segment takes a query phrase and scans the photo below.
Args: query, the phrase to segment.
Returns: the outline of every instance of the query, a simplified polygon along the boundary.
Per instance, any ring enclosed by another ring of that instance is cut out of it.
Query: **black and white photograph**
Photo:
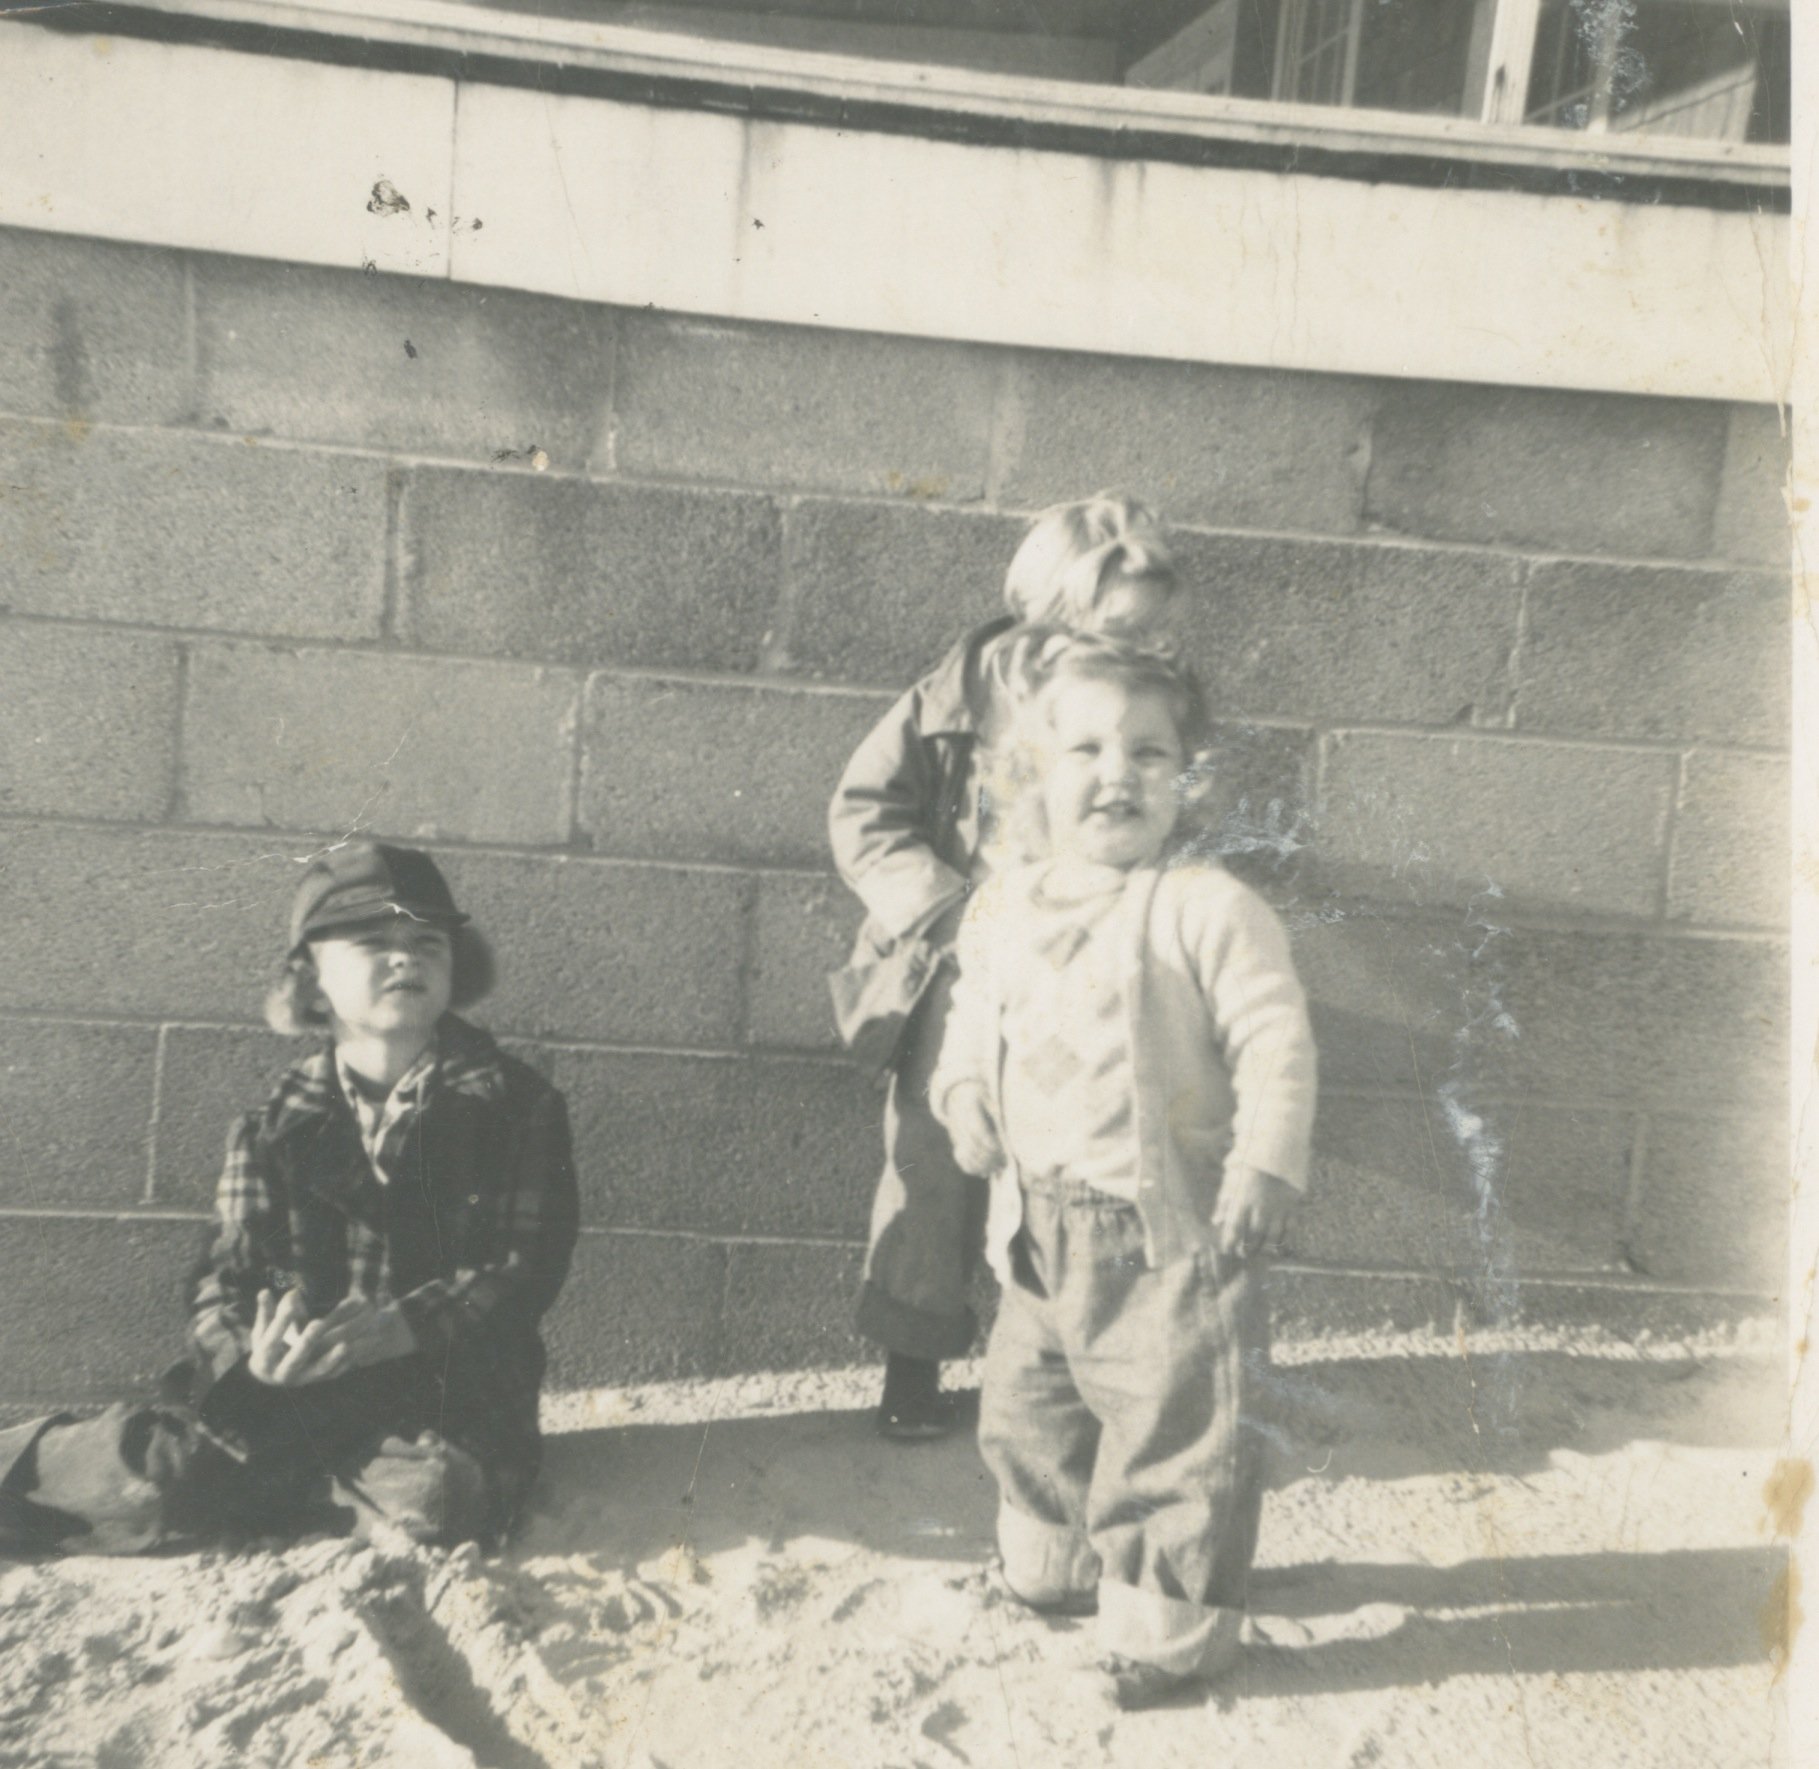
[[[0,1769],[1788,1769],[1819,1760],[1819,1665],[1803,1551],[1819,1406],[1805,1355],[1819,1281],[1819,912],[1818,331],[1819,19],[1787,0],[0,0]]]

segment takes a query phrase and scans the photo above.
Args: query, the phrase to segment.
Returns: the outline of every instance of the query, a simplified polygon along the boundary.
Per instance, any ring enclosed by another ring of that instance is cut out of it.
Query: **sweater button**
[[[479,1194],[471,1194],[468,1201],[471,1206],[477,1206],[480,1201]]]

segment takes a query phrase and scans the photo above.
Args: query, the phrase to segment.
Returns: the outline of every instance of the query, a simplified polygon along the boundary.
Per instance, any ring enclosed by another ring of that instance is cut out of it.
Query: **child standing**
[[[220,1511],[261,1530],[293,1526],[328,1490],[362,1522],[384,1520],[425,1541],[497,1537],[514,1519],[539,1466],[538,1396],[546,1361],[538,1323],[563,1284],[577,1236],[578,1198],[565,1102],[554,1088],[448,1009],[485,993],[491,961],[433,861],[418,850],[364,841],[336,847],[309,867],[294,898],[284,971],[266,1006],[275,1030],[326,1032],[325,1045],[290,1068],[267,1103],[234,1124],[218,1192],[216,1231],[192,1316],[203,1426],[236,1460],[219,1464]]]
[[[979,1441],[1000,1490],[998,1537],[1006,1583],[1041,1611],[1098,1611],[1107,1693],[1120,1708],[1151,1705],[1220,1672],[1236,1655],[1261,1506],[1262,1468],[1251,1405],[1269,1350],[1260,1255],[1277,1243],[1306,1180],[1315,1077],[1315,1052],[1283,928],[1262,899],[1213,861],[1174,857],[1187,769],[1205,738],[1203,705],[1194,679],[1165,655],[1086,637],[1045,645],[1026,722],[1050,857],[991,878],[975,896],[959,935],[959,976],[931,1096],[963,1169],[993,1175],[988,1250],[1005,1290],[987,1355]]]
[[[951,944],[970,887],[984,869],[979,753],[1005,729],[1018,696],[1023,641],[1039,625],[1135,636],[1156,630],[1166,620],[1174,594],[1174,565],[1166,532],[1153,512],[1131,498],[1107,494],[1050,509],[1035,520],[1011,562],[1004,590],[1009,614],[972,632],[893,706],[855,752],[839,783],[828,814],[834,864],[868,911],[848,971],[864,974],[895,968],[906,1018],[888,1058],[884,1169],[876,1191],[856,1326],[888,1351],[878,1427],[889,1438],[937,1437],[953,1427],[952,1409],[939,1387],[939,1361],[965,1354],[978,1330],[967,1296],[984,1224],[985,1187],[956,1163],[946,1132],[928,1108],[928,1084],[942,1041],[953,981]],[[849,1043],[862,1043],[868,1028],[848,1014],[841,1028]]]

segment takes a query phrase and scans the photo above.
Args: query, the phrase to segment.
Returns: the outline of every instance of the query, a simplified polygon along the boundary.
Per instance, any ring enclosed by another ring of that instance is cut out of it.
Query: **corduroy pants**
[[[1268,1315],[1260,1262],[1222,1258],[1208,1249],[1154,1270],[1145,1264],[1141,1220],[1134,1205],[1064,1180],[1025,1187],[1023,1226],[1013,1246],[1014,1281],[1006,1287],[987,1352],[980,1429],[981,1451],[1000,1488],[998,1535],[1007,1581],[1023,1598],[1044,1605],[1097,1593],[1102,1648],[1184,1674],[1213,1675],[1236,1657],[1260,1515],[1263,1467],[1253,1388],[1268,1365]]]

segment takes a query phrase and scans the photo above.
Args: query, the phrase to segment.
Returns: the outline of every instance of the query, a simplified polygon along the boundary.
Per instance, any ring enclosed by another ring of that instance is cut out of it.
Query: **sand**
[[[969,1437],[916,1447],[885,1444],[869,1428],[872,1372],[820,1372],[552,1398],[548,1463],[533,1515],[513,1546],[497,1555],[328,1539],[128,1560],[80,1556],[0,1566],[0,1765],[441,1765],[951,1769],[953,1765],[1318,1766],[1502,1764],[1752,1766],[1786,1760],[1775,1697],[1780,1548],[1767,1511],[1782,1426],[1779,1361],[1761,1337],[1633,1345],[1588,1335],[1448,1341],[1388,1337],[1290,1348],[1277,1364],[1269,1415],[1272,1469],[1247,1647],[1238,1670],[1204,1695],[1148,1714],[1116,1715],[1097,1693],[1091,1621],[1044,1621],[1011,1602],[988,1575],[994,1496]]]

